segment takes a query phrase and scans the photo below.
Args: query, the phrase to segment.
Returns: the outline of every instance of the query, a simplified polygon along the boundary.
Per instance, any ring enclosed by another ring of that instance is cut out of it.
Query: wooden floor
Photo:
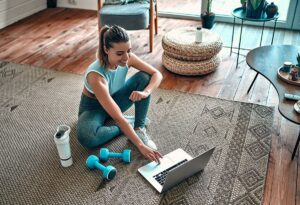
[[[88,65],[95,60],[95,54],[98,43],[97,34],[97,23],[95,11],[56,8],[45,10],[10,26],[0,30],[0,60],[8,61],[79,74],[83,74]],[[155,37],[154,53],[148,53],[148,31],[141,31],[131,32],[133,51],[146,61],[153,65],[163,73],[164,79],[160,88],[170,89],[239,101],[251,102],[276,107],[278,103],[277,93],[267,80],[259,76],[252,90],[248,96],[246,92],[256,72],[248,68],[245,62],[240,63],[239,68],[235,68],[235,55],[230,56],[228,46],[230,45],[232,25],[228,24],[216,24],[213,30],[221,34],[225,47],[221,50],[222,62],[217,71],[207,76],[199,77],[185,77],[173,74],[164,69],[161,63],[162,50],[161,45],[161,40],[164,33],[174,28],[182,26],[196,26],[201,23],[197,21],[166,19],[160,18],[159,23],[159,35]],[[299,131],[299,127],[281,117],[276,108],[274,124],[274,135],[270,157],[264,196],[264,204],[285,204],[289,205],[300,204],[300,183],[298,159],[299,152],[293,162],[289,160]],[[299,32],[295,32],[284,30],[277,30],[274,41],[275,44],[300,44]],[[258,45],[260,29],[253,27],[245,27],[242,47],[252,48]],[[262,45],[270,43],[271,35],[271,29],[266,29]],[[237,34],[234,41],[237,42],[238,38]]]

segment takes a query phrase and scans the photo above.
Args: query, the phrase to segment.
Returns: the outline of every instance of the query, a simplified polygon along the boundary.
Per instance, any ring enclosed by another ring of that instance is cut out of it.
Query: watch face
[[[300,113],[300,100],[298,101],[294,104],[294,108],[296,112]]]

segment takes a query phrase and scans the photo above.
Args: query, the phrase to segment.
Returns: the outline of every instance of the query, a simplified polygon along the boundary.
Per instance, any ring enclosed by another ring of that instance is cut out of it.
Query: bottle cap
[[[67,125],[60,125],[57,127],[57,131],[54,135],[54,139],[55,143],[60,144],[68,143],[69,141],[69,135],[71,128]]]
[[[283,65],[287,66],[291,66],[293,64],[291,62],[287,61],[283,63],[285,64]]]

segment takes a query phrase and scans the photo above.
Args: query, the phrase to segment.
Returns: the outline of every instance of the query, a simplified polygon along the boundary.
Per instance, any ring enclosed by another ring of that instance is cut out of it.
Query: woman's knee
[[[79,143],[83,146],[90,149],[90,148],[94,148],[96,146],[94,140],[92,139],[95,139],[95,134],[89,129],[87,129],[87,127],[82,125],[78,125],[77,132],[77,138]]]
[[[91,112],[83,112],[80,116],[78,120],[77,133],[77,138],[80,144],[88,148],[92,148],[98,145],[96,141],[97,137],[97,130],[101,125],[97,120],[93,119],[93,115],[91,115]]]
[[[94,148],[104,144],[121,134],[121,130],[118,126],[114,125],[110,126],[104,126],[100,124],[93,123],[85,121],[86,122],[80,123],[82,124],[78,123],[77,134],[77,138],[80,144],[87,148]]]
[[[144,84],[148,84],[149,83],[151,78],[150,74],[149,74],[145,72],[144,72],[141,71],[137,73],[138,77],[138,78],[140,81],[146,83]]]

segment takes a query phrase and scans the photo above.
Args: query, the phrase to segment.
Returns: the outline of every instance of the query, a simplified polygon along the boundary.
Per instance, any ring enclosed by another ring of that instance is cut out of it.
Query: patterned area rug
[[[153,94],[149,118],[153,121],[148,127],[148,131],[158,145],[159,150],[163,155],[180,147],[193,156],[197,155],[211,148],[216,146],[214,153],[205,170],[189,178],[164,194],[159,194],[138,174],[137,169],[147,163],[134,146],[123,135],[107,144],[108,148],[114,151],[121,151],[126,148],[132,149],[132,162],[127,166],[115,158],[104,165],[112,164],[118,170],[116,178],[109,182],[102,180],[101,174],[97,171],[90,171],[85,166],[85,160],[89,154],[97,154],[100,149],[88,150],[79,145],[76,139],[76,131],[77,112],[82,86],[82,76],[37,68],[28,66],[2,62],[0,66],[0,159],[1,163],[0,178],[1,182],[0,193],[0,204],[139,204],[261,204],[265,181],[272,134],[273,108],[254,104],[237,102],[166,90],[158,90]],[[71,147],[74,164],[68,168],[61,168],[53,136],[59,124],[67,124],[71,126]]]

